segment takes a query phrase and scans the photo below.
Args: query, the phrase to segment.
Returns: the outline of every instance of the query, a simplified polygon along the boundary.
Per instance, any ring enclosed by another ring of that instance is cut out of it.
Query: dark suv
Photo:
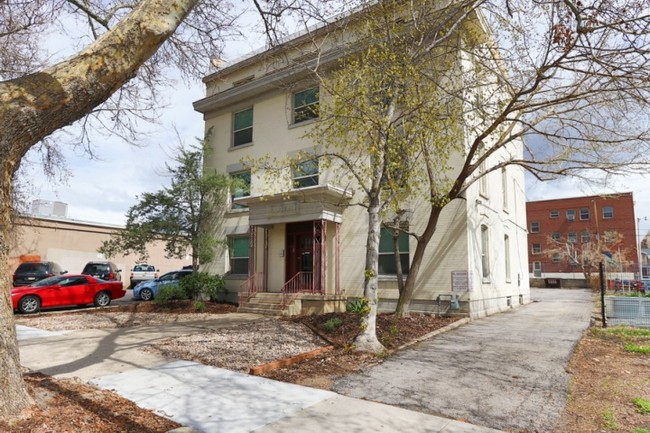
[[[48,261],[42,261],[38,262],[24,262],[19,265],[13,275],[13,286],[25,286],[48,277],[61,275],[67,273],[67,271],[62,270],[61,266],[54,262]]]
[[[92,261],[87,263],[81,273],[87,275],[100,279],[108,281],[121,281],[121,271],[113,262],[107,261]]]

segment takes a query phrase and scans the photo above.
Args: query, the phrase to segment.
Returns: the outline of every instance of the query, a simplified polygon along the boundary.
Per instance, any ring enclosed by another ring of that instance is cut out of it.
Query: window
[[[560,212],[557,210],[551,210],[549,214],[549,218],[552,219],[558,219],[560,215]]]
[[[589,208],[581,208],[580,211],[580,220],[589,220],[590,218],[590,213]]]
[[[293,166],[292,171],[292,177],[294,188],[301,188],[318,185],[319,181],[319,164],[317,159],[314,159],[301,162]]]
[[[561,238],[561,234],[558,232],[553,232],[551,236],[552,240],[555,241],[559,241]]]
[[[293,99],[293,122],[296,123],[302,122],[311,119],[319,117],[319,91],[317,87],[315,87],[294,94]]]
[[[542,250],[541,245],[540,243],[533,243],[532,246],[532,254],[540,254]]]
[[[504,235],[504,243],[505,265],[505,276],[506,282],[510,282],[511,280],[511,276],[510,278],[511,273],[510,254],[510,246],[509,237],[508,235]]]
[[[231,186],[231,198],[233,201],[232,209],[242,208],[246,208],[247,206],[238,204],[234,204],[234,199],[241,197],[246,197],[250,196],[251,178],[251,171],[240,171],[242,172],[231,173],[230,176],[233,182]]]
[[[253,107],[234,113],[233,118],[233,147],[241,146],[245,144],[252,143],[253,139]]]
[[[540,223],[536,221],[532,221],[534,222],[531,222],[531,233],[539,233],[540,231]]]
[[[581,237],[581,242],[583,243],[587,243],[591,241],[591,236],[590,232],[585,230],[585,231],[582,232]]]
[[[570,209],[566,211],[566,217],[568,221],[575,221],[576,213],[574,209]]]
[[[569,232],[567,235],[567,239],[569,243],[576,243],[577,241],[577,233],[575,232]]]
[[[378,262],[380,275],[395,275],[397,272],[394,251],[394,229],[382,228],[380,233],[379,254]],[[399,255],[402,271],[404,274],[408,274],[409,270],[409,242],[408,235],[400,231],[398,239],[398,245]]]
[[[482,272],[482,276],[484,280],[488,279],[490,276],[489,246],[488,226],[482,225],[481,229],[481,246]]]
[[[484,197],[488,197],[489,188],[488,179],[488,175],[486,172],[485,166],[485,162],[484,162],[480,164],[479,173],[480,176],[479,181],[479,194]]]
[[[552,256],[552,262],[555,263],[559,263],[561,259],[561,257],[559,253],[554,253]]]
[[[508,183],[507,172],[505,167],[504,166],[501,170],[502,191],[503,209],[506,210],[508,209]]]
[[[533,273],[534,277],[541,277],[542,273],[542,269],[541,262],[537,261],[535,262],[533,262]]]
[[[247,237],[230,238],[230,270],[231,274],[248,274],[249,252],[249,238]]]
[[[612,219],[614,216],[614,211],[613,207],[612,207],[607,206],[602,208],[603,218],[604,219]]]

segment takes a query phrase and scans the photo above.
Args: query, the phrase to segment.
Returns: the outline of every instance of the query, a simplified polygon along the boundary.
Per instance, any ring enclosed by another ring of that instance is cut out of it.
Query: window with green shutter
[[[249,252],[249,237],[239,237],[237,238],[231,238],[230,243],[230,270],[231,274],[248,274]]]
[[[319,89],[315,87],[294,94],[293,101],[293,122],[296,123],[319,117]]]
[[[395,275],[397,272],[394,251],[393,229],[386,228],[382,228],[380,233],[379,254],[379,275]],[[400,232],[398,241],[399,256],[403,274],[408,274],[409,270],[409,241],[408,236],[405,232]]]

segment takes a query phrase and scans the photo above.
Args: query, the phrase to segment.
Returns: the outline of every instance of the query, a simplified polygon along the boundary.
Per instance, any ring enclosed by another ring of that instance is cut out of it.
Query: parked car
[[[143,281],[151,280],[157,278],[159,270],[156,269],[154,265],[143,263],[134,265],[130,275],[130,286],[132,289],[139,283]]]
[[[93,277],[107,281],[121,281],[121,269],[118,269],[116,265],[112,262],[108,261],[91,261],[86,264],[81,273],[85,275],[89,275]]]
[[[41,261],[37,262],[25,262],[20,264],[15,271],[13,275],[13,286],[25,286],[49,277],[61,275],[67,273],[67,271],[63,270],[59,264],[51,261]]]
[[[108,306],[112,300],[123,297],[126,292],[121,281],[105,281],[86,275],[67,274],[43,279],[27,286],[13,288],[11,292],[13,309],[25,314],[36,313],[42,308],[93,304],[98,307]]]
[[[160,277],[155,279],[141,282],[133,289],[133,299],[149,301],[155,298],[161,288],[173,284],[177,284],[180,280],[188,275],[192,274],[193,270],[189,269],[182,269],[164,274]]]

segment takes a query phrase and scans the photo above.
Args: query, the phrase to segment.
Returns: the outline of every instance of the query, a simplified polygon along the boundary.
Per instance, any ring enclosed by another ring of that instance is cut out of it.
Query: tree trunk
[[[421,236],[418,238],[416,248],[403,291],[399,295],[399,297],[395,312],[398,317],[408,317],[410,304],[413,295],[415,290],[415,283],[417,279],[424,255],[426,249],[436,229],[442,208],[440,207],[432,206],[426,228]]]
[[[365,274],[364,283],[364,296],[367,300],[368,309],[363,313],[360,325],[360,331],[355,340],[355,347],[357,350],[375,353],[380,353],[385,350],[384,346],[378,341],[376,330],[376,324],[378,301],[378,259],[379,241],[381,226],[381,221],[379,213],[379,196],[372,197],[368,210],[369,222],[366,249]]]
[[[0,310],[0,419],[14,419],[29,406],[29,398],[21,378],[19,356],[12,310],[10,303],[10,288],[8,262],[9,246],[8,239],[11,229],[13,176],[26,152],[35,144],[53,132],[82,118],[93,109],[105,101],[136,74],[138,69],[176,29],[199,0],[179,0],[172,2],[161,0],[142,0],[132,13],[99,39],[70,59],[39,72],[16,79],[0,83],[0,189],[2,226],[0,230],[0,269],[2,273],[2,291]]]
[[[12,185],[11,181],[12,175],[5,170],[1,173],[0,204],[0,269],[1,283],[3,288],[0,299],[0,419],[17,418],[21,417],[32,401],[27,392],[26,386],[22,378],[22,372],[19,357],[17,339],[10,294],[11,281],[10,276],[12,271],[9,267],[8,259],[11,230],[12,209],[11,204]]]

